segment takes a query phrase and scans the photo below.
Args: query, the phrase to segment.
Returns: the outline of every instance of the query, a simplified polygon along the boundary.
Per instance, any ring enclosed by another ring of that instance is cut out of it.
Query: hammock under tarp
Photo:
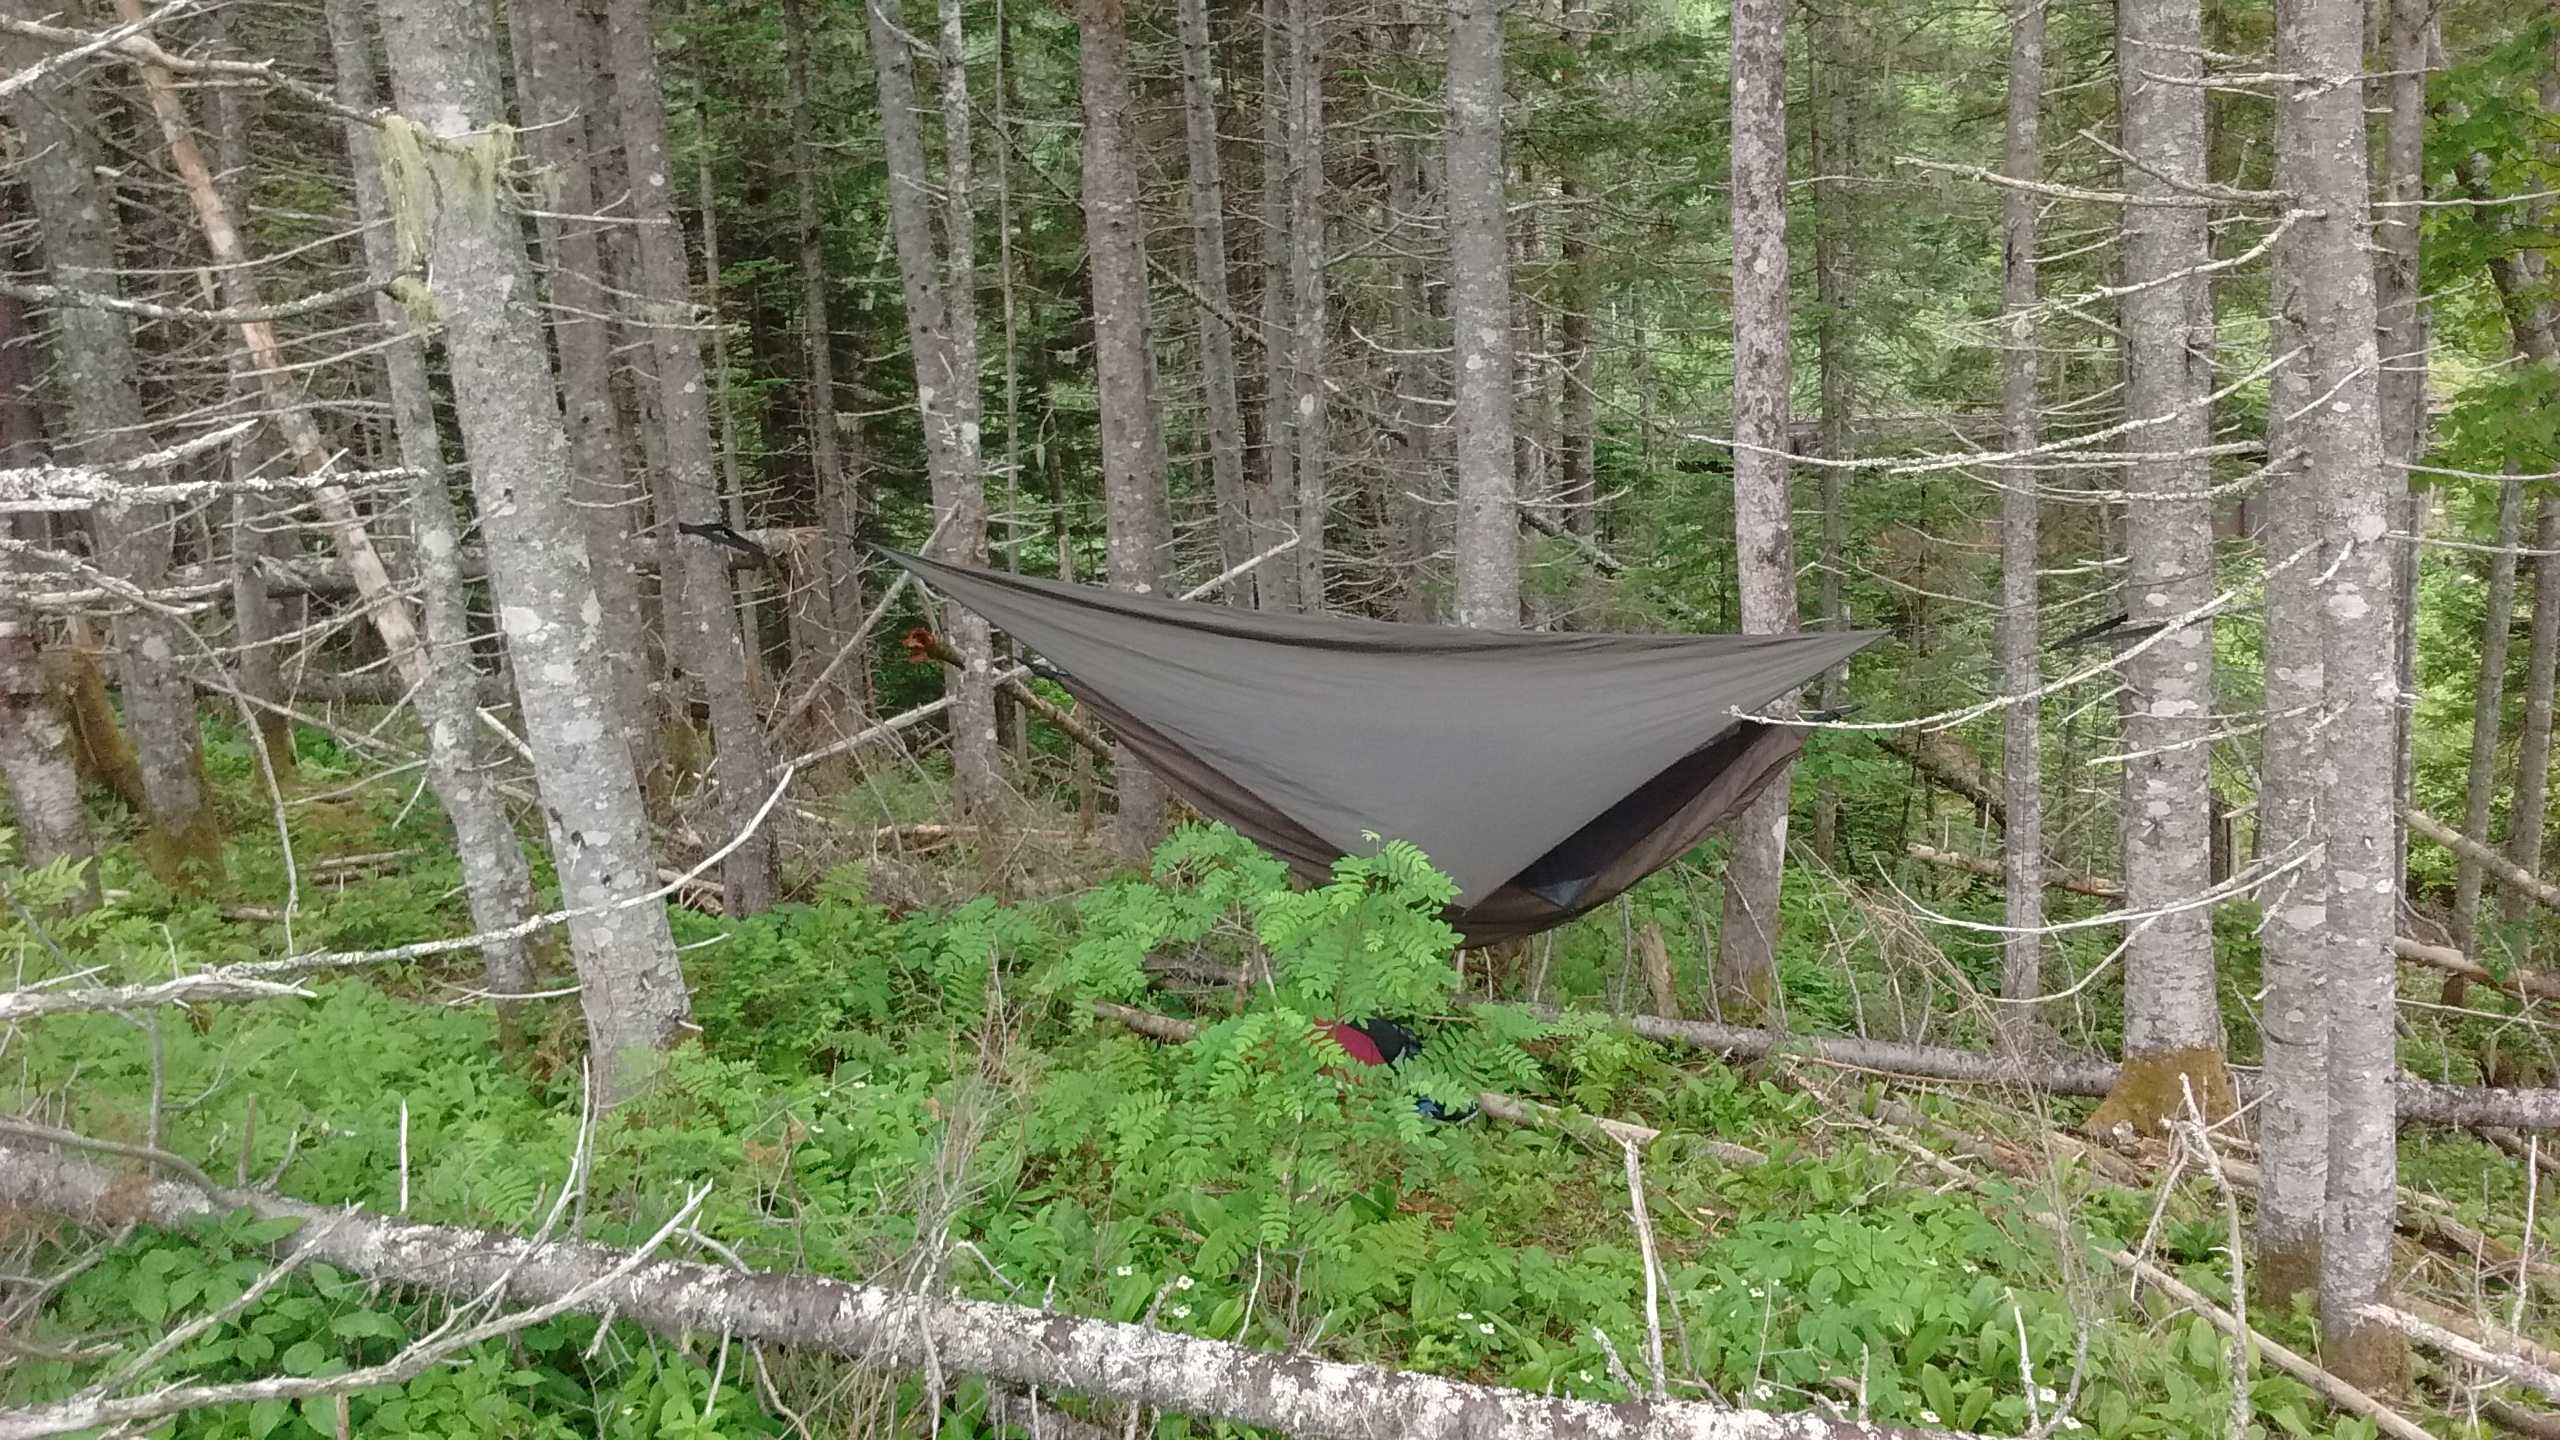
[[[1535,933],[1604,904],[1738,814],[1799,750],[1801,731],[1739,718],[1782,700],[1879,637],[1875,632],[1673,636],[1482,631],[1331,616],[1265,613],[1056,582],[883,552],[947,598],[991,622],[1056,668],[1061,681],[1179,794],[1319,881],[1342,855],[1373,853],[1378,837],[1413,842],[1459,887],[1449,918],[1474,945]]]

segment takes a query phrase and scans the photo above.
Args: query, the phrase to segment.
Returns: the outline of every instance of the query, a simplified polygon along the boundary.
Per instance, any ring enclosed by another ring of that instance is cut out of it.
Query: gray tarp
[[[1737,814],[1800,748],[1800,732],[1737,718],[1779,701],[1878,638],[1875,632],[1673,636],[1500,632],[1249,611],[1060,583],[884,552],[949,599],[984,617],[1061,671],[1061,682],[1107,721],[1119,738],[1203,813],[1230,824],[1316,880],[1343,854],[1373,852],[1377,836],[1415,843],[1460,887],[1450,920],[1477,944],[1538,932],[1606,902]]]

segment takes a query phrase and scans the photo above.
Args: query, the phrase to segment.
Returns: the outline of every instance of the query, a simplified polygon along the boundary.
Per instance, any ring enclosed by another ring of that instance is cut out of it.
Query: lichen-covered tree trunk
[[[2041,992],[2044,863],[2042,825],[2041,704],[2013,699],[2003,713],[2004,871],[2006,936],[2003,943],[2001,1040],[2014,1051],[2032,1049],[2041,1031],[2034,1000]],[[2003,194],[2002,448],[2024,455],[2037,449],[2041,433],[2038,336],[2032,313],[2038,302],[2037,238],[2041,197],[2014,187]],[[2031,694],[2040,685],[2037,571],[2041,561],[2041,466],[2026,460],[2001,470],[2001,606],[1996,627],[2002,692],[2013,698]],[[2037,184],[2042,178],[2041,118],[2047,0],[2011,0],[2003,173],[2015,180]]]
[[[712,441],[700,327],[693,318],[684,238],[678,222],[651,8],[647,0],[610,0],[607,14],[618,118],[633,199],[641,284],[671,476],[676,526],[726,523]],[[661,567],[682,570],[685,608],[668,616],[669,642],[682,668],[701,682],[707,692],[724,843],[735,842],[721,865],[724,910],[731,917],[759,913],[778,899],[778,855],[771,831],[757,822],[773,782],[771,758],[755,696],[726,549],[667,525],[659,534]]]
[[[460,558],[461,542],[451,497],[423,343],[410,332],[410,318],[389,294],[377,293],[374,311],[390,338],[382,349],[389,406],[401,466],[407,471],[408,506],[423,634],[430,662],[412,700],[428,733],[430,780],[453,830],[474,928],[493,937],[481,945],[488,988],[502,997],[534,989],[536,945],[526,937],[500,934],[536,910],[531,876],[518,835],[492,780],[500,758],[477,714],[477,680]],[[399,269],[392,211],[372,127],[350,120],[346,137],[366,265],[371,274],[388,278]],[[353,111],[370,112],[378,105],[373,56],[361,0],[328,0],[325,8],[339,100]],[[502,1029],[514,1040],[515,1006],[499,1001]]]
[[[1289,40],[1291,79],[1288,144],[1291,173],[1288,244],[1292,323],[1296,340],[1293,366],[1296,473],[1293,520],[1300,540],[1295,553],[1298,601],[1304,610],[1318,614],[1327,608],[1328,443],[1327,438],[1328,303],[1325,247],[1327,243],[1324,94],[1325,15],[1322,0],[1289,0]]]
[[[1290,0],[1260,0],[1261,113],[1261,189],[1258,199],[1261,223],[1260,326],[1263,343],[1262,442],[1255,456],[1257,473],[1249,479],[1248,507],[1256,522],[1255,553],[1274,545],[1297,528],[1295,400],[1299,333],[1293,323],[1290,278],[1290,155],[1292,74],[1290,66]],[[1257,571],[1256,601],[1263,610],[1290,611],[1300,607],[1299,568],[1291,559],[1280,559]]]
[[[184,669],[197,648],[180,621],[166,614],[133,609],[110,622],[124,712],[145,804],[139,851],[156,876],[172,885],[193,886],[222,875],[221,835],[206,780],[195,696]],[[19,89],[10,99],[40,250],[51,281],[65,289],[114,296],[120,292],[115,198],[99,180],[101,129],[87,93],[57,72]],[[87,463],[112,464],[150,449],[130,319],[117,311],[67,304],[53,314],[53,363],[67,419],[67,449]],[[95,517],[100,561],[115,578],[147,590],[163,585],[171,554],[170,515],[165,505],[104,506]],[[0,51],[17,67],[43,57],[47,47],[12,38]],[[28,0],[10,0],[8,10],[21,18],[38,18]]]
[[[2278,0],[2276,68],[2300,75],[2279,103],[2275,162],[2278,181],[2303,204],[2287,246],[2296,278],[2288,316],[2310,405],[2292,424],[2309,491],[2318,495],[2326,581],[2321,603],[2324,663],[2318,824],[2327,884],[2324,927],[2328,946],[2328,1164],[2319,1274],[2323,1364],[2364,1389],[2384,1387],[2405,1372],[2399,1332],[2365,1317],[2361,1307],[2388,1300],[2396,1212],[2397,1131],[2392,1082],[2397,1068],[2394,937],[2398,833],[2395,802],[2398,693],[2398,591],[2390,535],[2402,487],[2381,429],[2373,269],[2365,251],[2369,190],[2362,93],[2362,7],[2354,0]]]
[[[596,219],[599,206],[588,115],[589,78],[595,67],[588,28],[570,0],[516,0],[509,8],[518,101],[528,153],[558,197],[536,220],[545,262],[549,323],[556,351],[559,388],[570,447],[575,503],[585,527],[594,580],[610,645],[618,719],[644,777],[662,764],[665,718],[652,678],[633,532],[646,516],[645,498],[625,467],[620,415],[615,401],[612,316],[618,303],[605,283]]]
[[[43,663],[40,627],[33,613],[17,603],[0,603],[0,779],[8,786],[17,823],[19,862],[31,870],[63,859],[94,860],[94,839],[82,801],[68,712]],[[44,463],[43,417],[36,396],[35,337],[22,304],[15,297],[0,297],[0,465],[19,467]],[[11,550],[0,549],[0,596],[10,595],[40,573]],[[22,542],[43,538],[44,518],[39,516],[0,516],[0,533]],[[100,894],[95,865],[88,865],[77,897],[83,909],[96,904]]]
[[[1786,7],[1783,0],[1737,0],[1732,7],[1731,186],[1735,540],[1743,632],[1757,634],[1787,633],[1798,628],[1795,551],[1787,448],[1791,375],[1787,232]],[[1790,803],[1791,766],[1734,822],[1726,874],[1714,989],[1721,1012],[1726,1018],[1750,1018],[1767,1010],[1776,998],[1775,955]]]
[[[2393,528],[2411,534],[2424,533],[2428,495],[2407,485],[2408,469],[2426,452],[2429,319],[2423,298],[2420,260],[2430,36],[2438,9],[2432,0],[2381,0],[2382,50],[2378,90],[2385,115],[2371,236],[2380,361],[2378,404],[2380,442],[2400,498]],[[2400,691],[2416,692],[2417,606],[2421,549],[2414,543],[2397,543],[2393,553]],[[2395,713],[2394,790],[2399,804],[2414,804],[2416,740],[2414,708]],[[2406,883],[2406,833],[2395,847],[2395,883]]]
[[[2262,1173],[2251,1280],[2262,1303],[2281,1313],[2296,1295],[2316,1293],[2328,1160],[2326,875],[2308,862],[2274,878],[2262,898],[2266,922],[2261,932],[2261,1045],[2266,1094],[2257,1111]],[[2300,364],[2277,367],[2270,379],[2268,448],[2272,460],[2258,540],[2267,565],[2262,632],[2263,709],[2257,847],[2262,862],[2315,861],[2322,841],[2315,828],[2325,653],[2321,616],[2319,499],[2292,418],[2306,403],[2308,378]],[[2290,259],[2281,256],[2275,274],[2272,345],[2279,355],[2297,348],[2300,276]]]
[[[1177,0],[1187,155],[1186,197],[1192,233],[1196,306],[1211,485],[1221,557],[1227,568],[1243,563],[1256,552],[1244,479],[1244,445],[1231,307],[1213,39],[1206,0]],[[1246,574],[1229,583],[1224,598],[1230,606],[1251,607],[1259,577]]]
[[[986,509],[979,471],[979,399],[969,198],[971,131],[956,12],[950,18],[944,80],[946,236],[948,263],[936,246],[928,174],[904,16],[895,0],[866,0],[888,173],[890,215],[914,360],[941,558],[982,564],[986,556]],[[990,636],[985,622],[955,607],[949,613],[950,637],[964,660],[946,674],[946,686],[955,697],[951,726],[957,799],[963,814],[990,813],[998,795]]]
[[[607,1094],[625,1094],[649,1074],[655,1053],[680,1038],[691,1008],[662,903],[648,897],[656,884],[646,820],[629,748],[615,729],[606,644],[580,522],[573,511],[566,438],[533,301],[532,274],[517,216],[505,207],[437,204],[424,227],[430,291],[440,308],[454,397],[489,559],[490,583],[513,666],[529,748],[559,879],[589,1038]],[[433,142],[418,154],[434,192],[455,197],[487,193],[494,156],[472,137],[503,133],[493,16],[471,0],[384,0],[378,6],[398,110]]]
[[[1107,579],[1113,588],[1154,595],[1164,588],[1169,525],[1164,437],[1156,415],[1147,322],[1147,262],[1131,104],[1125,0],[1078,0],[1079,54],[1084,123],[1082,154],[1083,203],[1091,279],[1106,527]],[[1163,839],[1169,792],[1125,744],[1114,751],[1118,807],[1113,842],[1124,855],[1142,859]]]
[[[2522,543],[2525,496],[2522,482],[2512,474],[2501,482],[2483,609],[2480,670],[2476,679],[2462,833],[2486,840],[2492,826],[2518,565],[2516,551]],[[2478,860],[2464,855],[2458,863],[2452,925],[2456,946],[2467,953],[2476,953],[2478,916],[2485,874]],[[2459,975],[2445,980],[2446,1003],[2461,1005],[2463,989]]]
[[[2120,303],[2127,419],[2137,424],[2124,443],[2138,457],[2127,469],[2125,609],[2134,625],[2163,624],[2204,605],[2213,587],[2207,459],[2214,328],[2210,294],[2197,270],[2209,257],[2206,215],[2191,190],[2205,179],[2205,91],[2201,88],[2202,36],[2200,0],[2122,0],[2118,7],[2117,67],[2124,189],[2141,200],[2124,208],[2123,273],[2129,292]],[[2151,1131],[2179,1110],[2184,1079],[2208,1114],[2226,1113],[2232,1103],[2216,994],[2210,911],[2198,899],[2210,888],[2207,744],[2215,695],[2210,622],[2183,626],[2124,665],[2124,783],[2121,821],[2127,909],[2148,918],[2130,927],[2125,958],[2125,1082],[2089,1122],[2101,1130],[2123,1122]]]
[[[1456,468],[1455,619],[1462,627],[1517,629],[1521,611],[1519,512],[1514,450],[1514,355],[1504,152],[1504,21],[1500,0],[1455,0],[1450,9],[1447,79],[1446,199],[1450,240],[1449,303],[1453,348],[1453,425]]]

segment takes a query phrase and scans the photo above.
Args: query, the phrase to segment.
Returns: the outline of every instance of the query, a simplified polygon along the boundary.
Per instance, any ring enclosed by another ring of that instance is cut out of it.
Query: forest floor
[[[994,851],[942,823],[938,780],[886,771],[791,812],[797,902],[746,921],[675,911],[700,1029],[649,1095],[602,1120],[567,1225],[607,1244],[645,1240],[700,1186],[710,1191],[675,1251],[727,1264],[910,1284],[1575,1396],[1672,1395],[1990,1433],[2227,1434],[2234,1346],[2192,1303],[2231,1304],[2233,1239],[2251,1175],[2241,1124],[2217,1128],[2210,1165],[2191,1139],[2094,1146],[2070,1130],[2088,1107],[2016,1090],[1915,1085],[1790,1057],[1744,1066],[1639,1040],[1608,1017],[1652,1007],[1644,957],[1660,945],[1676,993],[1706,971],[1714,883],[1676,866],[1616,907],[1463,978],[1452,971],[1427,866],[1393,848],[1322,890],[1292,893],[1272,865],[1221,831],[1182,831],[1144,875],[1093,844],[1072,808],[1030,808]],[[510,1048],[466,956],[312,979],[307,999],[43,1019],[8,1035],[13,1111],[92,1136],[174,1150],[223,1180],[453,1224],[532,1229],[572,1180],[584,1109],[575,999],[528,1001]],[[100,984],[318,949],[371,949],[468,932],[450,836],[410,776],[368,780],[355,761],[314,747],[282,808],[296,863],[288,884],[270,803],[230,742],[213,747],[232,840],[227,883],[199,897],[169,892],[112,853],[103,910],[39,925],[49,877],[16,875],[7,937],[22,988],[81,971]],[[337,1409],[280,1401],[188,1415],[163,1432],[191,1436],[994,1434],[985,1386],[928,1397],[917,1377],[567,1315]],[[94,1361],[234,1299],[266,1268],[239,1224],[88,1239],[11,1222],[17,1274],[88,1265],[11,1325],[0,1389],[13,1404],[58,1394]],[[1783,981],[1795,1030],[1979,1044],[1978,957],[1936,944],[1891,888],[1804,864],[1791,871]],[[2559,1269],[2523,1294],[2513,1284],[2530,1202],[2521,1164],[2479,1138],[2411,1129],[2403,1138],[2403,1294],[2550,1341]],[[167,1375],[324,1374],[381,1359],[443,1309],[314,1267],[164,1361]],[[2244,1390],[2252,1427],[2269,1435],[2372,1435],[2374,1428],[2253,1356]],[[1345,1067],[1307,1022],[1379,1012],[1411,1016],[1428,1048],[1399,1071]],[[2427,1357],[2392,1406],[2447,1437],[2477,1432],[2477,1377]],[[1556,1107],[1539,1126],[1425,1119],[1418,1093],[1458,1110],[1480,1089]],[[1097,1016],[1096,1001],[1197,1021],[1197,1039],[1165,1044]],[[1656,1304],[1622,1147],[1587,1116],[1661,1131],[1637,1151]],[[2234,1058],[2253,1048],[2245,924],[2232,927]],[[2316,1356],[2308,1315],[2251,1313],[2261,1335]],[[2446,1066],[2459,1038],[2422,1019],[2409,1063]],[[2130,1285],[2109,1253],[2137,1255],[2194,1294]],[[1968,877],[1920,874],[1930,905],[1962,908]],[[2086,1011],[2068,1041],[2103,1040],[2106,1016]],[[1197,977],[1261,965],[1245,989]],[[1160,1416],[1166,1437],[1227,1428]],[[1517,1001],[1564,1005],[1552,1024]]]

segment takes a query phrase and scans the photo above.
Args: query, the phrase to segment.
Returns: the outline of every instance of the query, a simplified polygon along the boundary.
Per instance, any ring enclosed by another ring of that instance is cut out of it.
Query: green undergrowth
[[[1389,842],[1310,890],[1229,831],[1194,827],[1168,840],[1148,871],[1060,901],[891,914],[848,867],[800,903],[740,922],[675,912],[702,1035],[670,1056],[656,1086],[600,1124],[585,1194],[562,1205],[583,1112],[573,1001],[539,1016],[548,1042],[510,1064],[461,970],[385,969],[313,982],[314,999],[44,1020],[13,1038],[14,1107],[119,1142],[159,1141],[218,1177],[431,1221],[529,1231],[549,1218],[592,1241],[638,1244],[707,1186],[684,1257],[907,1284],[930,1275],[971,1295],[1581,1397],[1625,1398],[1648,1370],[1643,1270],[1618,1148],[1574,1131],[1425,1119],[1417,1095],[1457,1110],[1485,1088],[1662,1128],[1643,1163],[1663,1264],[1666,1367],[1676,1394],[2016,1435],[2075,1391],[2063,1433],[2150,1438],[2216,1432],[2229,1405],[2228,1351],[2200,1322],[2127,1312],[2103,1265],[2061,1256],[2036,1214],[2062,1206],[2111,1244],[2139,1237],[2151,1218],[2144,1196],[1952,1189],[1768,1076],[1669,1053],[1583,1011],[1559,1025],[1456,993],[1445,879],[1413,848]],[[914,1383],[847,1390],[836,1371],[780,1357],[753,1379],[745,1348],[568,1316],[348,1403],[350,1435],[686,1437],[785,1433],[770,1396],[845,1433],[932,1428]],[[258,1276],[272,1231],[237,1217],[181,1233],[136,1232],[63,1287],[22,1339],[129,1354],[174,1324],[223,1306]],[[383,1360],[444,1308],[314,1267],[163,1362],[161,1378],[327,1373]],[[29,981],[92,966],[126,981],[275,950],[279,926],[140,887],[96,914],[26,928],[71,881],[59,873],[9,877],[23,910],[0,934]],[[426,835],[397,874],[304,891],[296,944],[380,945],[460,930],[448,849]],[[1164,1046],[1094,1017],[1096,999],[1180,1010],[1141,967],[1151,955],[1271,967],[1249,991],[1196,994],[1197,1039]],[[1620,914],[1585,922],[1547,954],[1546,994],[1605,1004],[1608,954],[1629,924],[1670,923],[1670,876]],[[1375,1014],[1415,1016],[1427,1049],[1396,1073],[1347,1065],[1318,1022]],[[184,1436],[339,1434],[334,1401],[207,1410],[163,1429]],[[2159,1248],[2208,1293],[2226,1293],[2217,1207],[2191,1197],[2173,1206]],[[2256,1382],[2265,1433],[2359,1435],[2288,1379]],[[0,1381],[12,1402],[65,1392],[96,1363],[22,1356]],[[1788,961],[1798,1014],[1849,1007],[1810,949]],[[345,825],[346,853],[382,851],[418,820],[384,801],[373,826]],[[964,1384],[937,1407],[945,1433],[987,1433],[983,1392]],[[1703,1139],[1756,1146],[1770,1163],[1736,1168]],[[279,876],[235,863],[235,878],[272,894]],[[1159,1434],[1225,1430],[1169,1417]],[[87,1253],[66,1233],[49,1259]]]

